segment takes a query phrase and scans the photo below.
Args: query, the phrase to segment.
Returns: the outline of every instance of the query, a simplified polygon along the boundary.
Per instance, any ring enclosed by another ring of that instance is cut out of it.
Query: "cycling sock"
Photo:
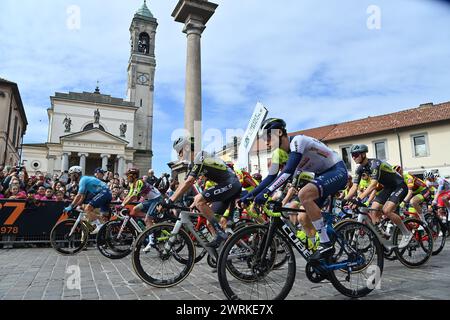
[[[312,221],[312,223],[313,225],[318,232],[319,234],[320,239],[320,243],[323,243],[330,242],[330,240],[327,233],[327,227],[322,218],[318,219],[320,220]]]

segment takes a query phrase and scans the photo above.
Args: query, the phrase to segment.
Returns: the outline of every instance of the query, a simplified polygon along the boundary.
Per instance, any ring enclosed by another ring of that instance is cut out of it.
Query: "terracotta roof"
[[[295,132],[287,134],[290,136],[294,136],[302,134],[305,135],[315,138],[319,140],[322,140],[328,135],[335,129],[337,125],[335,124],[331,124],[333,125],[329,125],[321,127],[313,128],[301,131],[300,131]]]
[[[299,131],[289,134],[290,136],[294,136],[302,134],[314,137],[323,141],[331,141],[350,137],[376,133],[391,130],[417,126],[450,120],[450,102],[443,103],[434,105],[431,103],[424,104],[419,107],[389,114],[377,116],[331,125]]]

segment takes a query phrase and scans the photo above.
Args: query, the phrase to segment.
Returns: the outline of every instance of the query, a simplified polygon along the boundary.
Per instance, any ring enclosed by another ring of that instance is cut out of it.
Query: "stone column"
[[[101,154],[102,162],[102,169],[106,171],[107,171],[108,161],[108,159],[112,156],[109,154]]]
[[[125,156],[123,155],[119,155],[117,156],[118,160],[118,167],[117,172],[121,178],[125,173]]]
[[[63,152],[61,156],[61,171],[63,172],[68,171],[69,161],[69,153],[67,152]]]
[[[79,158],[80,156],[80,160],[79,164],[82,169],[83,176],[85,174],[86,160],[86,158],[90,155],[87,153],[78,153]]]
[[[176,22],[184,23],[184,27],[183,32],[187,34],[187,51],[186,74],[185,103],[185,128],[191,136],[195,137],[196,151],[201,147],[201,127],[200,123],[202,119],[201,71],[201,35],[206,26],[207,22],[214,13],[218,5],[204,0],[179,0],[172,14]]]

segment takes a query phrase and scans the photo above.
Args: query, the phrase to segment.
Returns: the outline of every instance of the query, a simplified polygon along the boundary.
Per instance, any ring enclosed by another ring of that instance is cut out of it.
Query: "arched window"
[[[139,35],[138,50],[138,52],[145,54],[149,54],[150,39],[149,35],[145,32],[144,32]]]
[[[82,131],[85,131],[90,130],[94,128],[94,124],[92,123],[87,124],[85,127],[84,127]],[[103,126],[99,124],[99,128],[100,130],[105,131],[104,127]]]

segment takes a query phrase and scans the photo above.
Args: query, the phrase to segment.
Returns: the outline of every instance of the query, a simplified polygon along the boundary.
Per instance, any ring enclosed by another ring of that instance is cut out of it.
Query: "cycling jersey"
[[[297,167],[297,170],[312,172],[316,174],[319,174],[328,170],[342,160],[337,153],[318,140],[314,138],[302,135],[294,137],[290,145],[290,151],[298,153],[302,155],[301,161]]]
[[[412,191],[414,195],[422,193],[427,187],[426,183],[420,179],[408,173],[404,173],[403,176],[404,180],[408,187],[408,189],[412,190]]]
[[[141,196],[148,200],[154,199],[162,195],[158,189],[157,189],[152,185],[143,181],[143,180],[139,179],[134,183],[130,185],[130,187],[129,194],[133,196],[138,198]]]
[[[370,179],[361,179],[360,183],[359,183],[358,187],[360,191],[365,191],[363,190],[367,189],[370,184]]]
[[[368,159],[367,165],[361,165],[357,168],[353,183],[359,184],[363,173],[369,174],[370,178],[376,180],[384,186],[385,188],[389,188],[398,186],[404,182],[400,174],[395,171],[389,163],[376,159]]]
[[[211,157],[207,152],[201,151],[196,156],[194,160],[193,167],[189,174],[189,176],[196,178],[203,175],[208,179],[218,184],[224,184],[233,181],[239,181],[236,175],[232,169],[227,166],[223,160],[216,158]]]
[[[83,176],[80,180],[78,191],[79,194],[86,194],[95,195],[99,193],[104,190],[109,190],[106,184],[100,180],[94,177],[87,176]]]

